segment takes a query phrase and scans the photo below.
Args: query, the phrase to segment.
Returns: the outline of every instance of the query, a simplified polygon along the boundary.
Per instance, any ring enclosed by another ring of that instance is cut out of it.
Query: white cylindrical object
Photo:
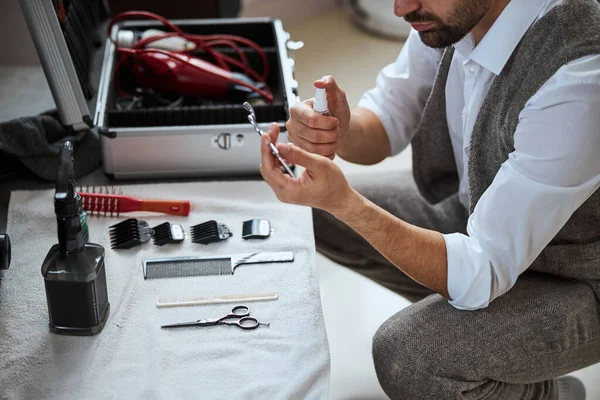
[[[327,113],[328,111],[328,105],[327,98],[326,89],[321,89],[317,88],[316,91],[313,108],[315,112],[322,114]]]
[[[273,301],[278,299],[278,293],[266,293],[264,294],[230,295],[209,297],[177,297],[173,298],[165,297],[158,297],[156,305],[157,308],[182,307],[189,306],[197,306],[223,304],[234,303],[258,302],[269,301]]]
[[[133,31],[129,30],[120,30],[117,34],[117,44],[119,47],[126,48],[131,48],[134,46],[135,42],[135,34]]]
[[[150,48],[166,50],[171,51],[188,51],[192,50],[196,47],[194,43],[183,38],[179,36],[174,36],[155,41],[148,44],[145,48]],[[166,32],[154,29],[149,29],[144,31],[142,35],[142,40],[155,36],[164,35]]]

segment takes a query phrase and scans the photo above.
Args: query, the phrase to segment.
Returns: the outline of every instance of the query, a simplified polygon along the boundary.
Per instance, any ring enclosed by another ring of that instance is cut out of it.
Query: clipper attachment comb
[[[273,232],[269,221],[267,220],[254,219],[254,220],[245,221],[243,224],[242,238],[246,240],[249,239],[265,239],[269,237]]]
[[[119,223],[109,227],[109,231],[111,242],[111,249],[128,249],[142,244],[149,241],[152,236],[152,230],[146,221],[139,221],[136,219],[128,219]]]
[[[213,220],[200,224],[191,227],[192,241],[194,243],[205,244],[209,244],[215,242],[222,241],[227,239],[233,235],[226,225],[217,222]]]
[[[153,236],[153,243],[158,246],[162,246],[166,244],[176,243],[180,243],[184,240],[185,234],[182,226],[177,224],[170,224],[168,221],[153,228],[154,233]]]

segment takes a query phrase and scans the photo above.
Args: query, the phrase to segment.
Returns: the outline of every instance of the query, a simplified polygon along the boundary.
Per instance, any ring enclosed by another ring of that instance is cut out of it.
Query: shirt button
[[[471,67],[473,66],[469,67],[468,66],[467,72],[468,70],[469,74],[473,75],[477,72],[476,71],[475,67]]]
[[[467,109],[465,109],[467,108],[463,109],[462,114],[462,120],[464,121],[466,119],[467,115]]]

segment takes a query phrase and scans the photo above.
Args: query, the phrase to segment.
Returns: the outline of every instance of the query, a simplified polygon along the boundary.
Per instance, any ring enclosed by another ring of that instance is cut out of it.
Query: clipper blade
[[[177,224],[170,224],[168,221],[153,228],[154,233],[153,236],[153,240],[154,244],[158,246],[162,246],[166,244],[177,243],[181,243],[185,238],[184,231],[182,226]]]
[[[119,223],[109,227],[109,233],[111,241],[111,249],[128,249],[142,244],[150,240],[152,235],[152,231],[146,221],[139,221],[136,219],[128,219]]]
[[[192,242],[202,244],[209,244],[215,242],[222,241],[227,239],[233,235],[226,225],[217,222],[213,220],[200,224],[191,227]]]

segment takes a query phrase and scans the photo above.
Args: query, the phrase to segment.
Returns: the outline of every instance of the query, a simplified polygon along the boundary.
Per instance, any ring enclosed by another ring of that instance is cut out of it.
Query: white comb
[[[266,293],[264,294],[231,295],[207,297],[159,297],[157,300],[156,307],[159,308],[180,307],[191,306],[212,305],[217,304],[240,303],[278,300],[278,293]]]

